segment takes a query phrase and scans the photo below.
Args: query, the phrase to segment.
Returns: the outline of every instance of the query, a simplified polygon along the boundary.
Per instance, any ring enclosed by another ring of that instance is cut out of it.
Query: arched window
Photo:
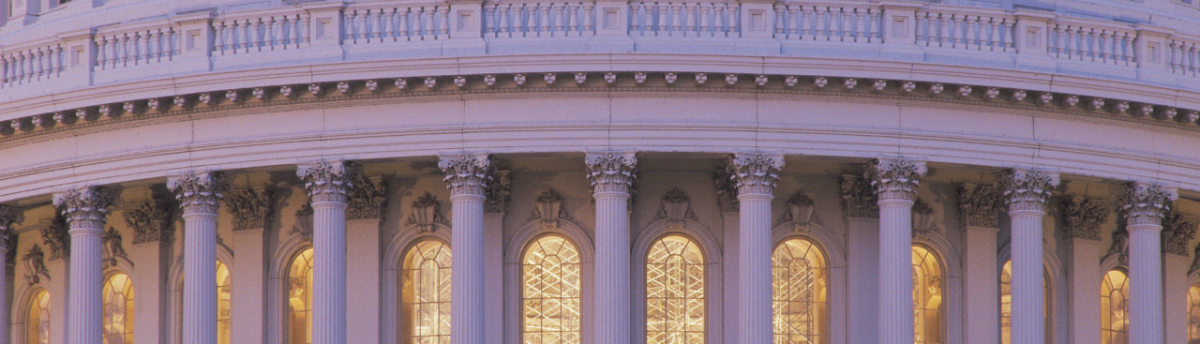
[[[827,272],[824,256],[815,244],[807,240],[798,238],[785,241],[777,246],[772,256],[774,331],[774,344],[825,344],[828,340],[828,324],[826,309]]]
[[[403,261],[400,285],[401,289],[401,343],[449,343],[450,339],[451,311],[451,252],[449,247],[440,241],[434,240],[426,240],[418,243],[408,250]]]
[[[109,277],[104,284],[102,293],[103,301],[103,344],[133,344],[134,306],[134,295],[131,280],[124,273],[118,273]]]
[[[523,344],[576,344],[581,342],[581,318],[580,314],[581,284],[581,261],[579,251],[571,242],[561,236],[549,235],[540,238],[529,245],[524,254],[523,263],[523,303],[524,307]]]
[[[289,269],[289,280],[287,334],[288,344],[310,344],[312,329],[312,288],[313,248],[307,248],[298,254],[293,260]]]
[[[915,343],[922,344],[932,344],[941,343],[942,328],[943,278],[941,265],[937,256],[930,250],[922,246],[914,245],[912,249],[913,273],[914,327]]]
[[[1200,284],[1190,286],[1188,294],[1188,344],[1200,343]]]
[[[651,245],[647,256],[646,277],[646,331],[648,344],[669,343],[705,343],[705,337],[705,269],[703,255],[700,248],[691,240],[679,235],[667,235]]]
[[[49,306],[50,296],[46,290],[40,290],[32,299],[29,305],[26,321],[26,344],[48,344],[50,341],[50,317],[51,315]]]
[[[1102,344],[1128,344],[1128,296],[1129,288],[1127,275],[1121,270],[1111,270],[1104,277],[1101,288],[1101,318]]]
[[[1001,332],[1002,344],[1011,344],[1011,259],[1003,267],[1000,278],[1000,288]],[[1044,310],[1043,314],[1044,318],[1045,338],[1046,343],[1053,343],[1053,334],[1052,317],[1049,316],[1052,305],[1050,278],[1049,272],[1044,270],[1043,279]]]
[[[217,318],[218,344],[230,344],[231,300],[231,282],[230,273],[226,265],[218,261],[216,265],[217,300],[218,304]]]

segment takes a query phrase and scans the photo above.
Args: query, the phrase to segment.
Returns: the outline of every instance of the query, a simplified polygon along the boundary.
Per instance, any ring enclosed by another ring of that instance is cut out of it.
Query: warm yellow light
[[[523,303],[524,307],[523,344],[580,344],[581,315],[580,317],[581,260],[577,249],[571,242],[562,237],[552,235],[543,237],[530,244],[525,253],[523,261]]]
[[[804,239],[790,239],[778,245],[772,256],[773,278],[774,344],[823,344],[828,342],[827,330],[828,323],[826,309],[827,272],[823,253],[811,242]]]
[[[942,314],[941,309],[944,289],[943,284],[942,268],[937,256],[929,250],[921,246],[912,246],[913,269],[914,333],[914,342],[920,344],[932,344],[941,343],[941,334]]]
[[[103,344],[133,344],[134,306],[134,295],[131,282],[127,275],[120,272],[111,276],[105,281],[102,292],[103,302]]]
[[[312,321],[311,317],[312,305],[312,288],[313,248],[308,248],[297,255],[293,260],[289,270],[288,317],[288,344],[311,344]]]
[[[1128,315],[1128,279],[1125,273],[1118,270],[1111,270],[1106,274],[1102,283],[1101,296],[1101,316],[1102,344],[1123,344],[1128,343],[1128,326],[1129,322]]]
[[[50,311],[49,307],[50,295],[45,290],[37,292],[29,306],[29,311],[26,318],[27,344],[48,344],[50,340]]]
[[[704,260],[700,248],[689,239],[679,235],[670,235],[660,239],[651,245],[647,257],[646,294],[647,344],[672,343],[704,344],[705,334]]]
[[[1000,280],[1001,336],[1002,344],[1011,344],[1011,260],[1006,262],[1002,269]],[[1043,310],[1045,335],[1047,344],[1053,342],[1052,319],[1049,315],[1049,311],[1052,306],[1051,299],[1050,276],[1048,271],[1044,271],[1043,279],[1043,288],[1044,306]]]
[[[439,240],[424,240],[410,248],[403,261],[400,279],[401,293],[400,337],[402,343],[449,343],[450,334],[451,268],[451,255],[450,248]]]
[[[222,263],[218,261],[216,264],[216,276],[218,305],[217,320],[218,344],[231,344],[230,337],[231,313],[231,282],[230,273],[227,267]]]
[[[1190,286],[1188,294],[1188,336],[1189,342],[1197,341],[1200,340],[1200,284]]]

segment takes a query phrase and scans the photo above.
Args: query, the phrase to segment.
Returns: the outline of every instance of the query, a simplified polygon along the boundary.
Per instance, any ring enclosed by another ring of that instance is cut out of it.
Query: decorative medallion
[[[415,225],[420,232],[431,232],[435,230],[437,224],[450,225],[449,221],[443,216],[440,210],[440,203],[435,196],[427,192],[412,203],[412,210],[407,222],[410,226]]]
[[[662,198],[660,208],[657,214],[658,218],[666,220],[667,226],[671,228],[681,228],[685,227],[685,220],[693,220],[697,219],[690,207],[690,198],[681,190],[677,186],[666,193]]]

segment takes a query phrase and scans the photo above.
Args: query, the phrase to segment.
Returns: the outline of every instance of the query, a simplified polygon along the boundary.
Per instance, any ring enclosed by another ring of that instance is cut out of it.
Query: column
[[[914,339],[914,324],[912,258],[912,208],[919,183],[918,179],[927,171],[924,162],[916,162],[899,159],[878,159],[871,162],[866,166],[865,179],[869,180],[877,195],[880,219],[879,270],[879,311],[878,336],[880,344],[900,344],[911,343]]]
[[[1059,184],[1058,175],[1041,171],[1025,169],[1011,169],[1000,174],[997,183],[1003,194],[1011,221],[1011,335],[1012,343],[1044,343],[1045,339],[1044,316],[1044,266],[1042,249],[1043,233],[1042,225],[1045,214],[1045,202],[1053,188]]]
[[[444,179],[451,192],[452,212],[452,220],[451,247],[453,251],[451,277],[452,288],[451,309],[451,342],[455,344],[476,344],[485,342],[484,257],[484,235],[483,226],[485,193],[490,178],[491,162],[487,154],[462,154],[440,156],[439,167],[447,175]]]
[[[772,277],[771,202],[779,171],[784,165],[782,154],[739,153],[731,157],[728,169],[737,186],[739,210],[738,305],[738,343],[751,344],[773,344]]]
[[[966,343],[998,343],[1000,338],[999,317],[1000,313],[998,264],[997,259],[997,246],[998,216],[1001,209],[1000,194],[990,185],[962,184],[958,191],[959,219],[963,229],[963,270],[965,301]]]
[[[631,322],[630,305],[630,250],[628,200],[630,196],[629,188],[636,177],[634,171],[637,162],[635,152],[601,152],[587,154],[585,160],[596,203],[595,280],[595,343],[628,344],[631,339],[630,326]]]
[[[53,200],[54,206],[61,211],[69,223],[70,245],[70,257],[68,296],[69,300],[67,344],[100,344],[102,340],[102,301],[101,294],[102,282],[102,261],[101,242],[106,215],[116,196],[112,191],[106,188],[94,186],[87,186],[55,194]]]
[[[262,344],[267,342],[267,323],[266,318],[267,300],[268,240],[269,234],[267,230],[273,202],[273,195],[269,188],[264,187],[260,189],[244,189],[229,194],[224,198],[227,211],[233,216],[233,249],[236,254],[231,269],[231,313],[230,336],[243,344]]]
[[[8,344],[11,337],[10,332],[9,310],[11,309],[8,305],[9,284],[7,281],[7,264],[0,264],[0,344]],[[16,240],[16,236],[11,236],[11,226],[17,220],[20,215],[20,210],[14,207],[4,205],[0,205],[0,257],[6,257],[8,249],[9,240]]]
[[[1122,210],[1129,233],[1129,262],[1130,292],[1129,310],[1130,344],[1156,344],[1163,343],[1163,288],[1161,237],[1163,215],[1170,209],[1170,202],[1178,198],[1176,189],[1142,182],[1136,182],[1128,185],[1122,197]]]
[[[361,166],[355,163],[339,160],[337,161],[320,161],[298,165],[297,174],[303,180],[314,211],[313,226],[313,306],[312,338],[313,344],[346,344],[346,221],[347,193],[355,181],[359,180]]]
[[[217,344],[217,325],[216,254],[216,237],[219,202],[228,184],[218,172],[189,173],[169,178],[167,185],[179,201],[185,223],[184,227],[183,336],[183,344]]]
[[[1063,220],[1063,239],[1065,243],[1068,257],[1064,264],[1067,282],[1067,297],[1069,321],[1064,327],[1070,330],[1069,337],[1071,343],[1097,343],[1101,342],[1100,331],[1100,322],[1097,318],[1101,311],[1099,302],[1100,286],[1103,275],[1099,265],[1101,258],[1100,237],[1101,229],[1108,221],[1111,210],[1105,202],[1079,197],[1068,197],[1060,207]]]

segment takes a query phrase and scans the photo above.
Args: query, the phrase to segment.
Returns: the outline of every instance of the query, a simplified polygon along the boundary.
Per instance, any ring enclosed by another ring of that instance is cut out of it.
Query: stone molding
[[[1052,190],[1060,183],[1058,174],[1038,170],[1021,168],[1014,168],[997,173],[996,188],[1001,191],[1003,199],[1007,206],[1010,213],[1027,210],[1045,212],[1045,202],[1050,196]]]
[[[864,177],[874,189],[879,200],[914,200],[919,184],[919,180],[927,171],[924,161],[912,161],[899,158],[881,158],[873,160],[867,164]]]
[[[312,203],[332,202],[345,203],[353,183],[361,179],[361,165],[357,163],[343,160],[334,161],[320,161],[298,164],[297,175],[305,184],[305,188],[310,198]]]
[[[72,189],[53,195],[53,205],[62,212],[68,223],[77,224],[83,228],[103,228],[105,224],[105,217],[110,212],[109,207],[113,205],[117,198],[116,192],[109,188],[96,186],[87,186],[79,188]]]
[[[367,178],[360,178],[351,188],[347,199],[346,220],[371,219],[383,219],[387,203],[386,193],[388,184],[381,176]]]
[[[765,195],[771,195],[779,179],[779,173],[784,165],[783,154],[770,154],[759,152],[752,153],[736,153],[730,157],[728,170],[732,180],[736,183],[739,199],[752,194]]]
[[[264,186],[261,190],[250,188],[240,190],[230,193],[224,197],[224,202],[228,211],[233,215],[233,230],[237,231],[249,229],[265,229],[269,227],[270,216],[272,211],[272,206],[274,193],[268,187]]]
[[[732,174],[728,171],[727,166],[715,168],[713,176],[716,190],[718,206],[722,212],[738,212],[740,209],[740,203],[737,199],[738,194],[736,184],[732,178]]]
[[[999,228],[999,215],[1003,209],[1002,195],[993,185],[963,183],[957,188],[959,217],[961,226]]]
[[[150,200],[136,207],[125,211],[125,224],[133,229],[133,245],[150,242],[159,242],[170,243],[175,241],[175,227],[172,226],[174,217],[174,207],[169,203],[158,200]]]
[[[228,189],[228,181],[221,172],[189,172],[168,179],[167,186],[176,196],[185,214],[207,214],[216,215],[222,198]]]
[[[1100,241],[1100,227],[1107,222],[1111,209],[1107,205],[1092,199],[1076,196],[1069,196],[1062,202],[1062,213],[1064,224],[1063,230],[1065,239],[1084,239],[1096,241]]]
[[[1186,245],[1196,236],[1197,226],[1197,221],[1180,213],[1173,213],[1163,219],[1162,246],[1163,253],[1187,257],[1189,253]]]
[[[494,174],[485,192],[487,197],[484,204],[484,213],[505,213],[511,201],[511,170],[505,169],[496,169]]]
[[[632,194],[633,184],[636,179],[636,168],[637,162],[636,153],[632,151],[619,152],[613,151],[606,152],[588,152],[584,160],[587,167],[587,176],[590,182],[594,194],[613,192],[618,193]]]
[[[1143,182],[1134,182],[1127,185],[1119,197],[1122,211],[1128,225],[1161,225],[1163,218],[1171,209],[1171,202],[1178,198],[1178,194],[1175,188]]]
[[[456,154],[440,156],[438,166],[446,175],[443,180],[451,192],[451,196],[464,195],[476,195],[486,197],[486,191],[493,178],[493,172],[492,161],[489,155],[485,153],[475,154]]]
[[[843,174],[840,185],[843,209],[845,216],[853,218],[879,218],[879,213],[878,200],[874,189],[866,179],[859,175],[847,174]]]

